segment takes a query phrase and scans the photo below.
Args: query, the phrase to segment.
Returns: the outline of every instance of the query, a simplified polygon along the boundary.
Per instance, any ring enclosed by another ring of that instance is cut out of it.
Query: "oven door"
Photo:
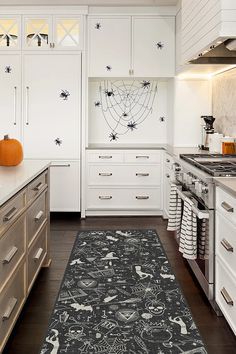
[[[194,201],[194,205],[192,209],[197,218],[197,239],[200,250],[200,246],[202,229],[204,228],[205,244],[205,249],[204,256],[200,255],[200,252],[198,252],[198,257],[194,260],[187,260],[191,268],[198,280],[200,284],[207,296],[209,300],[213,300],[214,296],[214,210],[209,209],[202,203],[193,196],[190,191],[183,191],[182,186],[178,186],[177,192],[181,199],[183,204],[186,197],[190,198]]]

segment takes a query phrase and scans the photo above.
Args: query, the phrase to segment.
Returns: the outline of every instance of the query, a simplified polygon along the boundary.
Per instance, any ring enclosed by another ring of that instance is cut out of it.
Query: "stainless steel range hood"
[[[194,64],[236,64],[236,39],[229,39],[215,47],[214,45],[210,47],[210,50],[206,53],[200,53],[196,59],[190,61],[189,63]]]

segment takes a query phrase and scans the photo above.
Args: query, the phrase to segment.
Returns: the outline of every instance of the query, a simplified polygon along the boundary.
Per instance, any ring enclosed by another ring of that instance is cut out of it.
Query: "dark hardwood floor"
[[[78,230],[89,229],[117,229],[140,228],[150,228],[155,229],[159,235],[174,271],[181,286],[183,292],[190,307],[195,321],[199,329],[208,350],[209,354],[236,354],[236,338],[223,317],[217,317],[207,301],[204,295],[193,276],[188,266],[178,252],[176,243],[172,233],[166,231],[166,222],[160,217],[130,217],[88,218],[84,220],[79,219],[77,215],[63,215],[52,215],[51,224],[51,249],[52,263],[50,268],[42,269],[21,314],[5,349],[4,354],[38,354],[46,332],[49,319],[71,250]]]

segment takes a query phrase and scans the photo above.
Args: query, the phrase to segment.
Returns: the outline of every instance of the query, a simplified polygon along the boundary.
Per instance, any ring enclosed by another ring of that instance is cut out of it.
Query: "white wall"
[[[212,115],[212,91],[211,89],[212,85],[211,80],[183,80],[176,78],[173,82],[174,87],[173,128],[173,145],[179,147],[191,147],[198,146],[201,141],[201,115]]]

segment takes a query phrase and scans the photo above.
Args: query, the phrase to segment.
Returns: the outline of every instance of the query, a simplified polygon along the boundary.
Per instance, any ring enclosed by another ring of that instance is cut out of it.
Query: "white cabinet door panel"
[[[80,212],[80,165],[79,161],[53,161],[50,170],[50,211],[59,212]]]
[[[4,134],[9,134],[10,137],[20,139],[20,127],[21,99],[21,62],[20,55],[8,54],[6,55],[1,53],[0,60],[0,125],[0,136],[2,139]]]
[[[175,22],[174,18],[162,17],[164,18],[143,18],[135,17],[133,20],[133,62],[134,76],[159,77],[169,77],[174,76],[175,70]]]
[[[113,17],[115,18],[90,18],[88,22],[89,42],[89,76],[100,77],[110,77],[129,76],[131,65],[131,24],[130,17],[123,17],[119,18]]]
[[[79,144],[80,98],[80,84],[81,66],[80,55],[64,54],[40,54],[24,55],[24,146],[25,156],[29,158],[45,158],[68,159],[75,159],[79,158]]]

